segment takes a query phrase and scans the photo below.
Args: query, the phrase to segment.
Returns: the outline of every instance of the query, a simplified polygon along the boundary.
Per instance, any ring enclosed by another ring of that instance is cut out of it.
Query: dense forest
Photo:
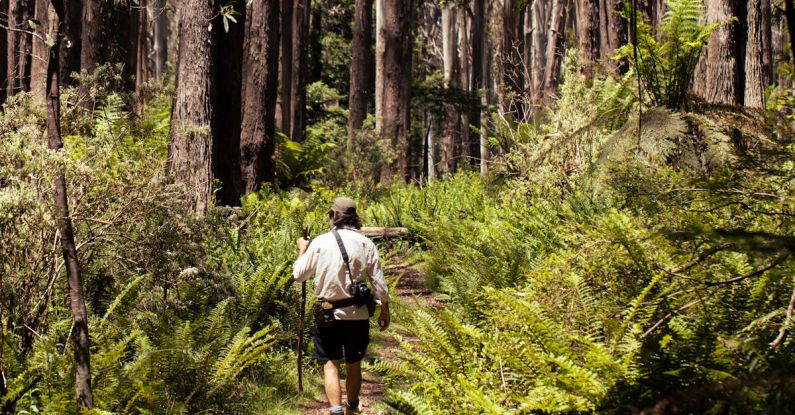
[[[365,370],[384,391],[363,413],[418,414],[638,413],[778,414],[795,412],[795,126],[795,5],[787,0],[0,0],[0,413],[170,414],[307,413],[321,386],[317,364],[304,358],[306,391],[297,394],[296,355],[307,355],[312,343],[296,348],[299,327],[311,328],[313,318],[300,314],[301,288],[292,282],[295,241],[306,227],[315,235],[328,230],[327,210],[337,194],[354,196],[367,227],[404,228],[397,236],[376,239],[394,293],[418,279],[420,295],[395,295],[393,330],[378,335]]]

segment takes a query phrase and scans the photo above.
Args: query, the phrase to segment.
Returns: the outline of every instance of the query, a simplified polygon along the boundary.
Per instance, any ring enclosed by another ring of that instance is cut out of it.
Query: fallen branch
[[[363,227],[359,230],[362,234],[370,238],[391,238],[403,236],[409,234],[408,229],[403,227]]]

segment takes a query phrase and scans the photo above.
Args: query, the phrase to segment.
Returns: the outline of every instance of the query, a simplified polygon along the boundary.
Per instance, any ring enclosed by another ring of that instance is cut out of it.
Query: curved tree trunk
[[[168,164],[168,169],[177,182],[184,184],[187,188],[187,203],[197,213],[203,213],[211,203],[213,178],[214,97],[215,93],[213,59],[214,48],[213,35],[208,26],[214,11],[212,0],[184,0],[179,3],[178,13],[179,25],[178,31],[179,45],[176,78],[175,98],[172,111]]]
[[[373,0],[356,0],[355,7],[350,74],[349,99],[348,140],[348,151],[352,151],[355,132],[361,128],[367,115],[367,105],[372,91],[370,74],[373,63],[372,38]]]
[[[262,182],[273,182],[275,174],[274,156],[275,108],[278,84],[279,28],[279,0],[262,0],[251,3],[246,28],[243,64],[243,114],[240,146],[243,184],[246,193],[256,191]]]
[[[70,306],[73,321],[75,366],[75,385],[77,408],[84,409],[93,408],[93,395],[91,386],[90,351],[87,312],[85,304],[81,274],[69,210],[65,177],[62,169],[54,181],[53,190],[58,220],[58,228],[69,288]],[[49,58],[47,67],[46,102],[48,141],[49,148],[54,151],[61,149],[63,145],[60,127],[60,61],[59,57],[60,47],[60,30],[55,30],[54,43],[50,49]],[[62,0],[51,0],[59,23],[64,20],[66,7]],[[51,22],[57,27],[58,22]]]

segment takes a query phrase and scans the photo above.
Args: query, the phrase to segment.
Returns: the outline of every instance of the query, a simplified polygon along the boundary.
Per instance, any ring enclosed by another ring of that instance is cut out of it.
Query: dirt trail
[[[399,277],[396,293],[392,293],[393,301],[412,304],[415,296],[422,298],[429,304],[434,304],[438,302],[431,291],[425,287],[425,275],[418,270],[409,266],[402,265],[389,268],[387,278],[391,281]],[[383,400],[385,392],[385,384],[378,375],[364,370],[362,388],[360,394],[360,403],[361,413],[365,415],[381,415],[387,412],[372,408],[374,404]],[[375,360],[395,359],[395,350],[399,347],[387,330],[384,340],[378,344],[371,343],[365,362],[371,362]],[[325,396],[321,393],[314,397],[312,402],[305,404],[303,408],[303,413],[309,415],[324,415],[328,414]],[[345,390],[343,379],[341,386],[344,398]]]

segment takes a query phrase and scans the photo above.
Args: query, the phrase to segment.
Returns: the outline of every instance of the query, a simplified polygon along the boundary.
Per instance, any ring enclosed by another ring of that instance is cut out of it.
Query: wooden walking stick
[[[297,369],[298,377],[297,392],[299,395],[303,393],[303,352],[304,323],[305,319],[306,297],[306,281],[303,281],[301,288],[301,296],[300,317],[298,327],[297,358]],[[309,230],[308,226],[304,226],[303,231],[303,238],[308,241],[309,238]]]

